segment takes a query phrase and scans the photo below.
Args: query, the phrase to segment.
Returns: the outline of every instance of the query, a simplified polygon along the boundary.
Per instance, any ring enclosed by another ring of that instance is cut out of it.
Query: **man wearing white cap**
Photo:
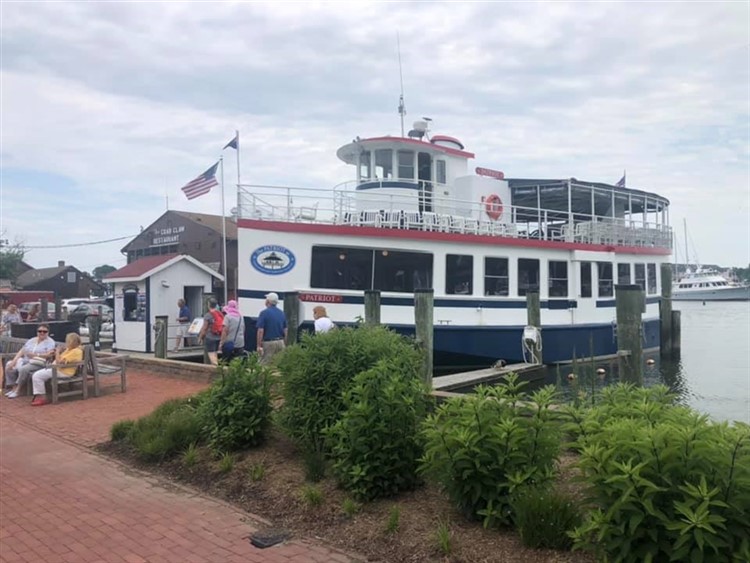
[[[266,299],[265,304],[266,308],[259,314],[256,324],[257,332],[257,350],[261,358],[260,363],[264,365],[268,365],[273,357],[285,348],[285,342],[287,335],[287,322],[283,311],[278,308],[279,297],[276,293],[272,292],[265,296]]]

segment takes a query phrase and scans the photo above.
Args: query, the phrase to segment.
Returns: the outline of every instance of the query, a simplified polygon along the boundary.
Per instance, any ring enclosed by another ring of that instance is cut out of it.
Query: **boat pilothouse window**
[[[414,172],[415,168],[415,151],[408,151],[400,150],[397,152],[398,158],[398,179],[413,180],[415,176]]]
[[[581,262],[580,265],[581,293],[581,298],[588,298],[592,297],[592,275],[591,262]]]
[[[469,295],[473,294],[473,257],[469,255],[456,255],[448,254],[446,257],[446,265],[445,294],[464,294]]]
[[[436,160],[436,182],[442,184],[446,184],[446,180],[447,176],[446,171],[446,161],[442,160]]]
[[[528,259],[520,258],[518,261],[518,296],[525,296],[528,291],[539,291],[540,286],[539,261],[538,259]]]
[[[432,288],[433,254],[361,248],[314,246],[312,250],[311,279],[311,288],[331,289],[360,290],[371,289],[396,292],[412,292],[416,289],[427,289]]]
[[[509,266],[507,258],[503,258],[485,257],[484,295],[489,296],[509,296]]]
[[[598,286],[598,297],[612,297],[614,294],[613,279],[613,265],[609,262],[597,262]]]
[[[566,261],[548,261],[549,274],[548,275],[549,279],[548,283],[549,297],[568,297],[568,265]]]
[[[640,286],[641,290],[646,291],[646,275],[645,264],[639,263],[635,263],[635,285]]]
[[[647,294],[651,295],[657,293],[657,282],[656,263],[648,263],[647,266]]]
[[[365,151],[360,154],[359,161],[359,179],[371,179],[371,154],[369,151]]]
[[[375,150],[375,178],[380,179],[393,179],[393,151],[390,149],[381,149],[379,150]]]
[[[626,263],[619,263],[617,266],[617,270],[618,274],[617,278],[618,284],[624,285],[628,285],[631,283],[631,279],[630,264]]]

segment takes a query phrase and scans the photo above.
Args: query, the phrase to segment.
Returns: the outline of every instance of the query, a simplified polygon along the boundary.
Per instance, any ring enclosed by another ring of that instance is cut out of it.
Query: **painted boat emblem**
[[[256,249],[251,255],[250,260],[251,265],[259,272],[269,275],[279,275],[284,274],[292,270],[296,263],[295,255],[288,249],[279,245],[266,245]]]

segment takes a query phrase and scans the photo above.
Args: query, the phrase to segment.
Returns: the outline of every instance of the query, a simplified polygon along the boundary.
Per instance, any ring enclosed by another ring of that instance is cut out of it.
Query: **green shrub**
[[[428,417],[424,425],[426,444],[421,470],[440,484],[458,508],[471,518],[482,518],[485,527],[509,523],[512,512],[511,495],[519,488],[548,481],[552,477],[554,464],[559,452],[561,433],[549,410],[556,393],[552,387],[546,387],[527,397],[522,394],[515,375],[506,379],[506,385],[496,387],[478,386],[474,394],[448,400],[439,406],[434,414]]]
[[[570,427],[578,435],[579,463],[595,508],[574,534],[574,547],[595,551],[600,557],[625,562],[648,561],[750,561],[750,426],[738,422],[733,426],[715,423],[685,407],[674,406],[665,386],[647,389],[618,385],[603,391],[597,406],[588,410],[570,410],[573,422]]]
[[[419,429],[426,416],[427,391],[419,376],[419,363],[410,356],[406,358],[394,358],[380,361],[372,369],[359,373],[353,381],[353,387],[346,393],[342,418],[326,431],[333,471],[340,484],[359,500],[370,500],[394,495],[401,491],[413,489],[419,481],[417,474],[422,447]]]
[[[453,550],[452,539],[452,535],[449,521],[445,520],[440,520],[435,533],[435,540],[439,551],[445,556],[449,556]]]
[[[122,420],[113,424],[110,430],[111,441],[121,441],[126,439],[131,431],[135,424],[135,421],[131,420]]]
[[[323,493],[320,488],[314,485],[306,485],[302,491],[302,498],[305,503],[310,507],[314,507],[318,506],[322,504],[324,498]]]
[[[233,469],[235,460],[232,454],[227,452],[222,455],[219,464],[219,471],[224,474],[229,473]]]
[[[192,442],[188,447],[183,453],[182,459],[183,463],[186,467],[192,467],[197,463],[198,459],[198,450],[196,444]]]
[[[313,483],[321,481],[325,476],[327,463],[324,454],[321,452],[311,448],[303,450],[303,460],[305,471],[305,479]]]
[[[343,399],[357,374],[371,368],[381,359],[392,357],[418,357],[419,353],[410,341],[383,327],[358,327],[354,328],[343,328],[320,335],[303,335],[301,343],[287,348],[277,365],[282,375],[282,391],[284,403],[279,412],[279,421],[289,436],[307,448],[323,452],[325,448],[323,430],[338,420],[344,408]]]
[[[348,498],[343,501],[342,508],[344,512],[348,517],[352,517],[361,510],[362,505],[354,500],[349,498]]]
[[[542,487],[528,487],[515,496],[512,502],[513,514],[513,519],[524,545],[533,548],[546,548],[564,550],[570,549],[573,543],[569,533],[582,522],[581,509],[573,498],[556,491]]]
[[[264,478],[265,474],[265,466],[261,461],[250,466],[248,473],[250,480],[254,482],[260,481]]]
[[[270,422],[270,416],[272,411],[269,375],[267,369],[260,365],[256,356],[252,356],[245,361],[238,359],[232,361],[228,366],[219,368],[222,372],[222,377],[213,383],[205,397],[199,403],[198,411],[204,425],[208,442],[213,448],[223,451],[233,451],[246,447],[258,445],[264,438]]]
[[[199,442],[201,438],[201,424],[195,409],[190,405],[186,399],[173,399],[158,406],[152,413],[137,420],[128,434],[127,440],[135,447],[138,456],[145,461],[159,461],[173,456],[183,451],[191,444]]]
[[[399,529],[400,523],[400,513],[401,515],[400,507],[396,506],[393,506],[390,511],[387,523],[385,529],[386,533],[390,534],[395,533]]]

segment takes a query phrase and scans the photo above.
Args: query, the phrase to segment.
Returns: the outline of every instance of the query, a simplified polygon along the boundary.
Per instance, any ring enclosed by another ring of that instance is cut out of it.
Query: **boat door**
[[[419,212],[433,212],[433,192],[432,169],[432,158],[429,153],[419,152],[417,160],[418,178],[420,190],[419,195]]]

